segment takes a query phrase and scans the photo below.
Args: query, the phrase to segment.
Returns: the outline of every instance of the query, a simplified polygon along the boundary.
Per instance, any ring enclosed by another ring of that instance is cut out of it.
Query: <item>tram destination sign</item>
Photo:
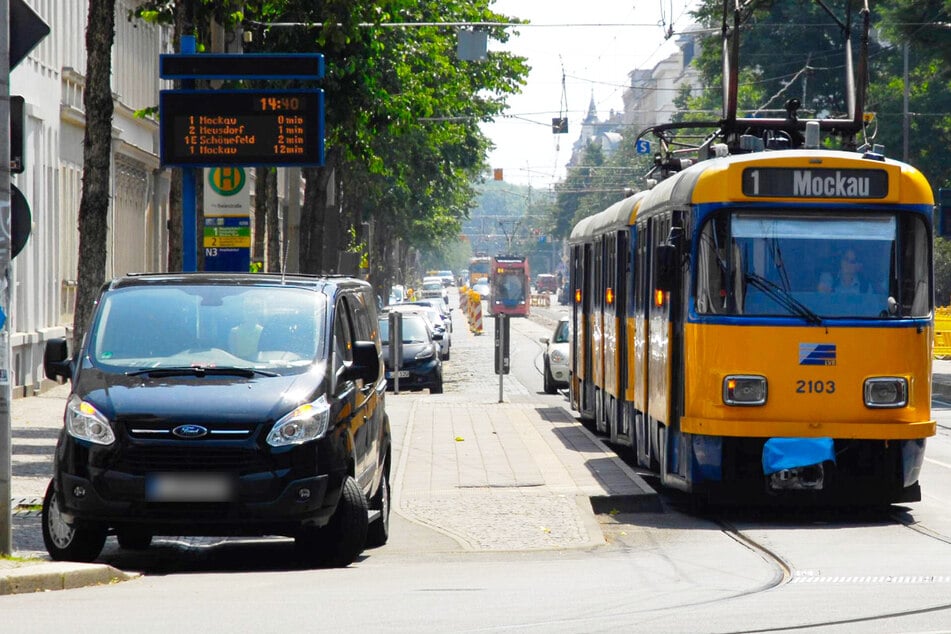
[[[888,175],[885,170],[873,169],[797,168],[745,168],[742,174],[742,191],[745,196],[755,197],[800,198],[884,198],[888,193]]]
[[[160,146],[161,164],[169,166],[195,167],[224,165],[235,166],[321,166],[324,162],[324,103],[322,89],[304,90],[169,90],[160,92]]]

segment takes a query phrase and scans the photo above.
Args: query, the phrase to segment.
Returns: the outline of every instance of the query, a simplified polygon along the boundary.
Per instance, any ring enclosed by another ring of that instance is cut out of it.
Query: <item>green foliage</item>
[[[475,194],[471,184],[479,179],[489,144],[478,125],[504,111],[506,95],[518,91],[529,71],[523,59],[504,53],[490,52],[487,61],[471,62],[456,59],[456,27],[431,26],[398,28],[384,25],[396,22],[509,22],[509,18],[488,10],[489,0],[430,0],[411,2],[404,0],[287,0],[246,4],[246,14],[258,18],[247,21],[244,28],[254,30],[257,51],[321,51],[326,59],[326,78],[320,83],[326,93],[326,143],[342,151],[345,205],[355,205],[362,220],[377,219],[379,229],[425,252],[459,234],[461,223],[468,215]],[[509,38],[506,28],[489,28],[490,37],[501,42]],[[295,28],[269,27],[271,22],[302,23]]]
[[[945,306],[951,306],[951,241],[936,236],[934,243],[934,272],[935,294],[935,305],[940,307]]]

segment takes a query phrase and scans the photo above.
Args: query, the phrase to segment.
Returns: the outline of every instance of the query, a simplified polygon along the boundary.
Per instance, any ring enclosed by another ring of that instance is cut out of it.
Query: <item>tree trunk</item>
[[[301,211],[300,260],[300,272],[308,274],[327,272],[323,265],[327,211],[334,206],[334,201],[328,200],[338,154],[336,150],[330,150],[327,154],[325,167],[302,169],[305,180],[305,193]]]
[[[168,223],[167,227],[168,235],[167,270],[171,272],[177,272],[182,270],[183,261],[182,240],[182,213],[182,170],[176,167],[171,173],[168,207]]]
[[[87,67],[84,95],[85,125],[83,146],[84,156],[82,192],[78,217],[79,231],[78,286],[74,317],[73,350],[78,350],[87,329],[98,292],[105,279],[105,267],[107,251],[110,171],[112,135],[113,103],[111,87],[111,50],[114,38],[115,0],[89,0],[86,36]]]
[[[266,172],[266,181],[265,196],[268,232],[267,233],[268,271],[278,272],[283,271],[281,242],[282,232],[279,210],[277,179],[277,168],[268,168]]]

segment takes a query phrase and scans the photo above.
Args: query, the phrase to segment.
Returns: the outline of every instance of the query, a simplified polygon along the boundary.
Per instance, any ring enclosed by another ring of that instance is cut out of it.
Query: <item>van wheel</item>
[[[548,394],[553,394],[558,393],[551,376],[550,363],[546,357],[544,365],[543,378],[544,388],[544,392]]]
[[[295,537],[295,545],[308,562],[331,567],[345,567],[354,562],[364,549],[366,545],[368,530],[368,503],[361,489],[354,479],[348,476],[344,483],[336,509],[327,525],[318,530],[306,529]]]
[[[151,534],[138,529],[123,529],[117,531],[116,535],[119,546],[125,550],[142,551],[148,549],[151,544],[153,538]]]
[[[66,522],[59,507],[53,479],[51,480],[45,493],[42,514],[42,533],[45,546],[53,560],[64,561],[91,562],[99,556],[106,540],[106,529],[82,523],[70,524]]]
[[[366,545],[370,548],[382,546],[387,543],[389,534],[389,521],[391,496],[389,482],[389,474],[387,470],[384,474],[377,493],[371,501],[369,509],[380,511],[380,518],[376,521],[369,525]]]

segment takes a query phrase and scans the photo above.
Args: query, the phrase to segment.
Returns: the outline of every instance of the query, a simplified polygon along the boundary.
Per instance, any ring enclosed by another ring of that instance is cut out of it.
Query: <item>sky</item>
[[[502,170],[506,182],[546,189],[563,179],[573,144],[577,140],[592,97],[600,119],[606,119],[611,111],[623,111],[622,95],[628,83],[628,73],[635,68],[651,68],[674,49],[673,39],[664,40],[667,28],[686,30],[690,23],[689,9],[695,2],[687,0],[498,0],[492,6],[493,10],[504,15],[530,20],[535,26],[518,26],[518,34],[504,44],[489,40],[489,50],[506,50],[527,58],[531,71],[521,94],[510,96],[508,111],[493,124],[483,124],[483,130],[497,147],[489,153],[489,167]],[[568,116],[568,133],[556,135],[551,132],[551,118]]]

